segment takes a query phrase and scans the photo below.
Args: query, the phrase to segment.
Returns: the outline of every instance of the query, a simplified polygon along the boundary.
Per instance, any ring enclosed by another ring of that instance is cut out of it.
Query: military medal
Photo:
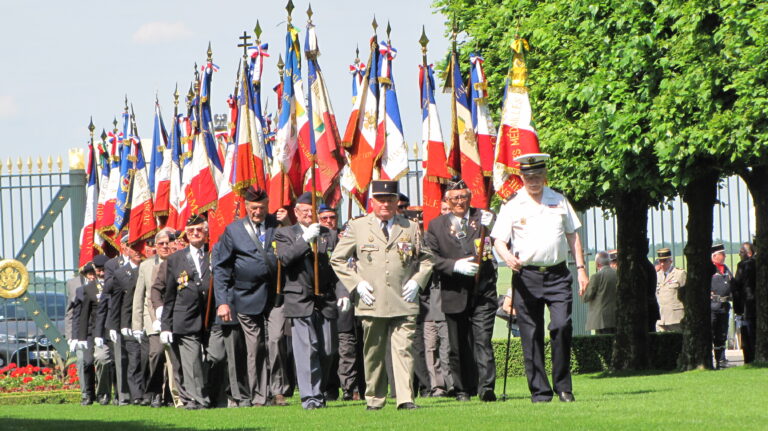
[[[189,282],[189,277],[186,271],[184,269],[179,275],[177,279],[178,287],[176,289],[181,290],[187,287]]]

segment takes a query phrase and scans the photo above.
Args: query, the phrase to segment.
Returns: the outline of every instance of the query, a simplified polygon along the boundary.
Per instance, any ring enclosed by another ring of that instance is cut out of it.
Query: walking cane
[[[507,384],[508,364],[510,350],[510,346],[512,330],[513,316],[512,312],[514,312],[514,286],[515,288],[514,279],[514,270],[511,284],[510,307],[511,311],[509,315],[509,319],[507,321],[508,330],[506,346],[504,373],[503,392],[501,398],[502,401],[506,401],[508,397],[506,391]],[[519,257],[519,253],[515,252],[515,258]]]

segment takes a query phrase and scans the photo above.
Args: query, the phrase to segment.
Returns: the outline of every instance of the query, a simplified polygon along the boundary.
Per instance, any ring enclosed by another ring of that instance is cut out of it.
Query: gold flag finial
[[[57,167],[59,172],[62,172],[63,161],[60,155],[58,155],[56,161]]]
[[[105,141],[108,135],[106,134],[105,129],[102,129],[102,132],[100,136],[102,141],[102,144],[106,142]]]
[[[208,45],[207,52],[207,60],[208,62],[212,62],[212,53],[211,44],[210,40]]]
[[[374,16],[371,24],[374,30],[374,33],[376,33],[378,26],[378,24],[375,15]]]
[[[258,18],[257,21],[255,28],[254,26],[254,33],[256,37],[256,43],[257,45],[260,44],[260,37],[262,33],[262,29],[260,25]]]
[[[390,22],[388,20],[387,25],[386,32],[388,41],[390,40],[391,28]]]
[[[359,45],[356,45],[356,51],[355,60],[355,64],[358,64],[360,62],[359,53]]]
[[[308,17],[308,24],[312,24],[312,18],[313,12],[311,7],[311,3],[309,3],[308,6],[308,8],[306,12]]]
[[[178,83],[176,83],[174,93],[173,92],[174,100],[174,106],[178,106],[179,98]]]
[[[253,45],[249,42],[250,37],[252,36],[248,35],[246,31],[243,31],[243,35],[238,38],[243,41],[242,42],[236,46],[243,48],[243,58],[247,58],[248,53],[247,52],[248,48]]]
[[[419,42],[422,47],[423,60],[425,65],[426,65],[426,61],[427,45],[429,41],[429,40],[426,35],[425,31],[425,27],[423,24],[422,29],[422,33]]]
[[[117,134],[118,128],[117,129],[118,121],[117,122],[116,117],[114,117],[113,120],[113,131],[116,135]]]
[[[284,73],[284,67],[285,65],[281,54],[279,54],[279,58],[277,64],[279,75],[282,79],[282,77]]]
[[[292,1],[293,0],[288,0],[288,2],[285,8],[288,13],[287,20],[289,26],[292,20],[291,14],[294,9],[294,5]]]

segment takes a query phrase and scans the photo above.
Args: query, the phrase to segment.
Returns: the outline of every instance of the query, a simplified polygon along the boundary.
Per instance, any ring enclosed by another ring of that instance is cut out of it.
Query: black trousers
[[[165,368],[165,352],[162,344],[159,339],[159,334],[151,334],[146,337],[146,344],[148,344],[148,360],[146,369],[144,374],[146,381],[146,393],[145,398],[150,399],[155,395],[162,394],[166,377]]]
[[[127,360],[126,377],[131,400],[139,400],[144,398],[146,388],[144,376],[144,371],[146,367],[144,363],[148,356],[148,352],[149,348],[148,343],[138,343],[135,339],[124,337],[124,343]]]
[[[712,342],[716,362],[723,361],[727,358],[725,354],[729,320],[729,315],[728,311],[722,312],[713,312],[711,314]]]
[[[483,394],[488,391],[494,392],[496,375],[494,354],[491,341],[497,304],[495,299],[479,296],[469,298],[466,309],[461,313],[445,313],[446,319],[450,349],[449,358],[450,369],[456,393],[468,395]]]
[[[553,386],[555,392],[572,392],[572,386],[570,368],[570,356],[572,340],[572,276],[564,264],[543,272],[525,267],[513,275],[513,285],[515,289],[514,307],[517,313],[517,321],[520,331],[526,374],[533,401],[542,401],[551,400],[553,396]],[[550,317],[549,331],[552,360],[553,383],[551,387],[545,371],[544,352],[544,306],[549,307]]]
[[[755,355],[757,322],[754,313],[752,316],[744,317],[741,329],[742,339],[741,343],[744,359],[744,364],[753,363]]]

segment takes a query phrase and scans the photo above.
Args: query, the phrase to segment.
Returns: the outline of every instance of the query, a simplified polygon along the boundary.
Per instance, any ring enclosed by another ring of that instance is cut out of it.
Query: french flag
[[[98,209],[99,184],[98,181],[98,158],[95,151],[93,141],[89,145],[89,154],[87,171],[86,200],[84,222],[80,237],[79,267],[81,267],[93,259],[95,255],[100,253],[102,240],[96,233],[96,217]]]
[[[381,42],[379,46],[379,75],[380,95],[378,109],[378,127],[376,141],[376,151],[380,156],[380,179],[397,180],[408,172],[408,160],[407,149],[404,138],[392,68],[392,61],[396,57],[397,51],[387,42]]]
[[[422,143],[423,165],[425,172],[423,179],[423,214],[424,228],[426,229],[430,221],[440,215],[440,211],[442,199],[442,183],[452,178],[447,168],[447,149],[443,137],[434,96],[434,73],[432,65],[419,65],[419,81],[421,92],[422,126]]]
[[[157,230],[157,226],[152,197],[145,159],[140,139],[134,129],[134,134],[136,138],[132,148],[132,153],[130,157],[133,161],[133,181],[130,200],[131,204],[130,213],[130,217],[128,222],[129,234],[128,242],[132,244],[146,239],[154,235]]]
[[[167,216],[169,212],[170,198],[171,158],[171,149],[168,143],[168,135],[162,117],[158,101],[156,99],[153,136],[149,176],[149,182],[150,190],[154,199],[154,211],[156,216]]]
[[[478,55],[474,54],[470,54],[470,84],[472,103],[472,117],[473,127],[476,135],[481,167],[484,176],[489,177],[492,175],[496,137],[496,130],[489,112],[488,101],[487,83],[484,71],[484,59]]]

